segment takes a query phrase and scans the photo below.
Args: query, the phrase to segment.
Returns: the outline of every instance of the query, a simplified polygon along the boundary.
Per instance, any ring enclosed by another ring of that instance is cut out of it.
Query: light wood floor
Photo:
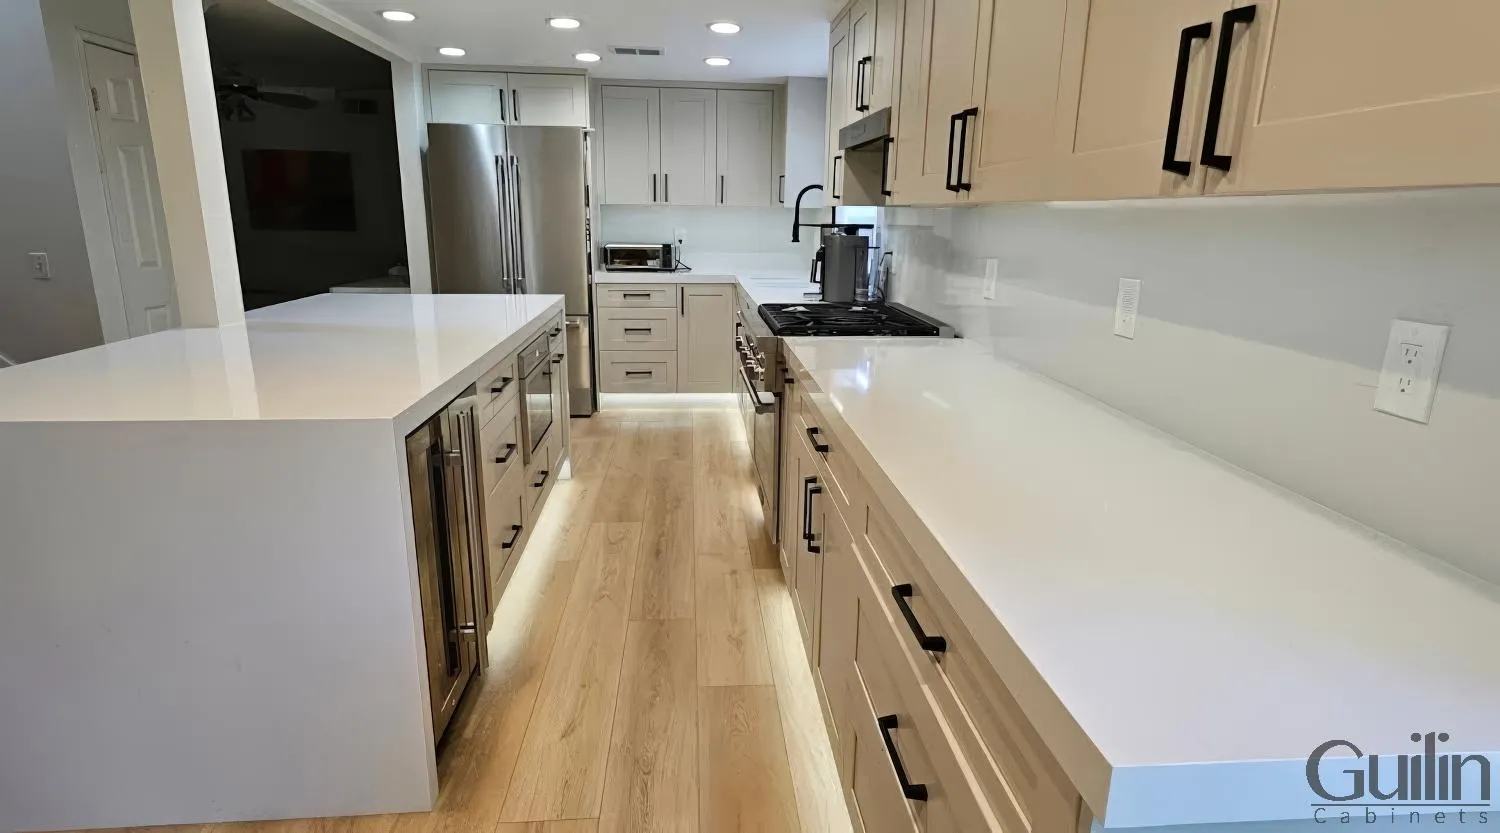
[[[434,813],[210,826],[188,830],[242,833],[715,833],[848,832],[850,827],[790,597],[773,551],[766,541],[738,413],[730,409],[616,410],[573,422],[574,478],[557,484],[498,612],[490,640],[491,667],[458,715],[440,761],[441,798]]]

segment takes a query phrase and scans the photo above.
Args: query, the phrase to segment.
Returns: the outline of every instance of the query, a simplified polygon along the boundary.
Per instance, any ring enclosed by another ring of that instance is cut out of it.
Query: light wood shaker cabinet
[[[981,48],[980,25],[990,0],[906,0],[901,53],[900,97],[895,134],[894,204],[937,204],[953,202],[964,197],[968,173],[955,163],[963,156],[965,137],[970,158],[977,138],[975,87],[976,62]]]
[[[717,90],[716,136],[718,176],[716,184],[718,204],[741,206],[767,206],[777,201],[773,190],[773,150],[776,115],[775,95],[770,91],[744,90]]]
[[[737,371],[734,343],[735,286],[731,284],[683,284],[678,287],[680,320],[677,327],[678,393],[721,393],[734,391]]]
[[[660,127],[661,169],[663,176],[661,202],[676,205],[710,205],[718,203],[717,116],[716,90],[665,88],[660,90]]]
[[[826,202],[830,205],[839,205],[842,198],[842,154],[838,139],[839,130],[855,119],[851,71],[852,48],[848,15],[844,15],[833,23],[830,35],[830,48],[828,90],[827,168],[825,178]]]
[[[534,73],[508,73],[507,79],[511,92],[511,124],[522,126],[589,126],[589,109],[587,76]]]
[[[1227,31],[1216,18],[1215,39],[1230,38],[1222,122],[1216,144],[1229,170],[1208,169],[1206,189],[1213,194],[1500,183],[1500,49],[1495,48],[1500,27],[1500,5],[1488,0],[1319,0],[1315,2],[1253,2],[1234,5],[1254,8],[1254,17]]]
[[[428,72],[429,121],[435,123],[488,124],[506,124],[522,126],[589,126],[589,110],[586,75],[531,73],[513,73],[459,70],[432,70]]]
[[[621,86],[604,86],[601,90],[601,172],[603,201],[612,204],[655,204],[661,200],[660,107],[662,98],[657,88]]]

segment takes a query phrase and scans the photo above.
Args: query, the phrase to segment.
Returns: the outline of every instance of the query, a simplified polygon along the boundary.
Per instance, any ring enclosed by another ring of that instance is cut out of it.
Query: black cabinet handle
[[[548,470],[539,470],[539,479],[531,485],[536,488],[542,488],[551,472]]]
[[[832,186],[831,190],[836,192],[831,194],[833,199],[841,199],[843,195],[836,193],[838,185],[838,172],[839,164],[843,159],[843,155],[836,155],[833,157],[832,176]]]
[[[663,202],[670,203],[670,175],[666,173],[663,174]]]
[[[510,540],[501,544],[501,549],[509,549],[514,547],[520,537],[523,527],[519,524],[513,524],[511,527],[512,535]]]
[[[657,179],[657,174],[653,173],[651,176],[651,180],[652,202],[654,203],[658,201]]]
[[[627,377],[649,377],[653,375],[653,371],[633,371],[627,370],[624,375]]]
[[[947,647],[945,638],[938,636],[928,636],[907,601],[914,595],[914,587],[910,584],[900,584],[892,587],[891,592],[902,615],[920,647],[925,651],[936,653],[944,653]]]
[[[511,93],[512,95],[512,118],[519,123],[520,120],[518,91],[512,87]]]
[[[812,497],[823,492],[822,486],[818,485],[816,476],[811,476],[804,479],[803,536],[808,552],[814,554],[821,554],[821,547],[815,543],[815,534],[812,528]]]
[[[518,446],[513,443],[508,443],[504,445],[505,453],[503,456],[498,456],[493,460],[497,464],[505,464],[513,457]]]
[[[1207,40],[1212,35],[1212,22],[1206,22],[1182,29],[1167,128],[1162,170],[1182,176],[1188,176],[1191,172],[1191,160],[1176,160],[1176,151],[1180,136],[1180,129],[1191,60],[1191,48],[1194,40]]]
[[[817,452],[827,454],[830,450],[830,446],[819,441],[818,436],[822,433],[818,427],[808,427],[806,431],[814,449]]]
[[[978,118],[979,108],[968,108],[957,115],[960,125],[958,148],[957,167],[955,174],[955,191],[972,191],[972,183],[964,182],[964,175],[968,145],[969,122],[971,118]]]
[[[650,292],[623,292],[622,297],[627,299],[638,298],[648,299],[652,296]]]
[[[503,392],[508,385],[514,381],[514,377],[500,377],[498,385],[491,386],[490,391],[492,395],[497,395]]]
[[[889,169],[891,150],[896,140],[891,137],[886,137],[883,141],[882,172],[881,175],[880,194],[888,197],[893,196],[893,191],[890,190],[889,175]]]
[[[945,173],[945,190],[956,193],[960,190],[953,180],[953,166],[957,135],[957,123],[961,120],[961,115],[955,114],[950,117],[948,145]]]
[[[873,56],[868,56],[858,61],[857,80],[856,108],[857,112],[868,112],[872,107],[865,99],[865,87],[868,80],[867,67],[873,63]]]
[[[549,336],[554,337],[558,335],[562,332],[562,327],[553,327],[549,332]]]
[[[685,287],[680,286],[679,289],[680,313],[680,317],[685,317]]]
[[[636,333],[646,333],[648,334],[652,332],[652,328],[648,327],[642,328],[625,327],[622,331],[627,334]]]
[[[556,365],[561,364],[564,360],[562,356],[552,356],[551,359],[551,364]]]
[[[911,801],[928,801],[928,792],[925,784],[911,784],[890,732],[899,727],[899,719],[895,714],[877,717],[877,723],[889,757],[902,789],[904,797]]]
[[[1200,161],[1204,166],[1227,172],[1232,168],[1233,156],[1217,154],[1217,147],[1227,82],[1229,58],[1233,42],[1235,24],[1250,24],[1256,18],[1256,6],[1251,5],[1232,9],[1224,13],[1222,18],[1205,128],[1205,136]]]
[[[778,192],[778,202],[781,204],[785,204],[785,191],[786,175],[779,175]]]

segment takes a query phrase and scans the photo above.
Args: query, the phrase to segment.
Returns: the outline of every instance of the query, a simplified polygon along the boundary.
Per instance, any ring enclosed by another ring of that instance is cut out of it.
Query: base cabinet
[[[736,391],[738,366],[734,348],[734,317],[737,291],[733,284],[601,284],[596,286],[599,391],[606,393],[728,393]]]

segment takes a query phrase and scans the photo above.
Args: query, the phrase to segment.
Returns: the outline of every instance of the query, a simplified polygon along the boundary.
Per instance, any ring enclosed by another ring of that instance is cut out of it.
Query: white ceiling
[[[320,0],[322,4],[417,54],[423,63],[569,67],[587,67],[594,76],[609,78],[698,81],[758,81],[787,76],[826,76],[829,6],[834,0]],[[666,55],[656,58],[614,56],[608,49],[614,46],[664,47]],[[728,19],[742,24],[742,33],[725,37],[708,31],[707,23]],[[581,29],[563,32],[546,26],[547,17],[572,16],[584,22]],[[419,17],[415,22],[400,24],[383,21],[378,12],[392,8],[410,11]],[[599,52],[604,60],[591,66],[578,63],[571,56],[585,50]],[[459,59],[444,58],[435,51],[442,46],[461,46],[469,54]],[[703,64],[704,57],[722,55],[734,60],[730,67],[715,69]]]

